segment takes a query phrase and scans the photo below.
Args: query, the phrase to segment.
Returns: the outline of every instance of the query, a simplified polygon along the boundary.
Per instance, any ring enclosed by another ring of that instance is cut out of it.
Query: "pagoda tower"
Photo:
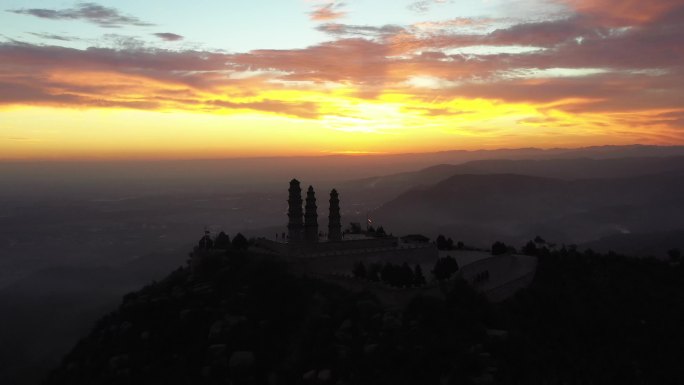
[[[288,234],[289,242],[298,242],[303,240],[304,231],[301,190],[299,181],[293,178],[290,183],[288,205]]]
[[[313,187],[309,185],[307,192],[304,220],[305,236],[305,240],[308,242],[318,242],[318,233],[317,210],[315,194]]]
[[[333,189],[330,194],[329,218],[328,231],[328,240],[333,241],[342,241],[341,227],[340,210],[339,203],[339,199],[337,191]]]

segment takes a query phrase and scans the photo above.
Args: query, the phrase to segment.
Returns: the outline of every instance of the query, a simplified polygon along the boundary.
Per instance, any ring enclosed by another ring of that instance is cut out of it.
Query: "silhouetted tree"
[[[416,286],[421,286],[426,284],[426,280],[424,276],[421,268],[420,265],[416,264],[413,271],[413,284]]]
[[[445,263],[443,258],[439,258],[441,259],[438,259],[433,268],[432,273],[437,280],[443,280],[447,279],[451,277],[451,274],[446,267]]]
[[[462,241],[458,241],[456,247],[457,249],[461,250],[465,248],[465,244]]]
[[[367,271],[365,265],[360,261],[355,264],[355,265],[353,269],[353,276],[356,278],[362,279],[366,279],[367,277]]]
[[[213,244],[214,244],[213,240],[211,238],[210,233],[209,231],[205,231],[205,235],[201,238],[198,244],[199,249],[202,250],[208,250],[213,248]]]
[[[673,248],[669,250],[668,251],[668,255],[671,261],[674,262],[679,262],[681,258],[681,250],[678,248]]]
[[[388,285],[398,287],[406,287],[413,286],[415,282],[414,272],[406,262],[401,265],[397,265],[390,263],[385,263],[381,268],[380,265],[371,265],[371,269],[368,274],[370,280],[374,280],[373,277],[376,271],[379,271],[379,280]],[[422,272],[419,273],[422,277]]]
[[[458,264],[456,260],[450,256],[446,256],[448,257],[438,259],[433,269],[432,273],[437,280],[442,280],[449,279],[454,273],[458,271]]]
[[[487,270],[477,273],[474,280],[475,283],[479,283],[490,280],[489,279],[489,271]]]
[[[438,249],[441,250],[447,250],[448,248],[448,243],[444,235],[440,234],[437,237],[435,242]]]
[[[396,271],[395,266],[389,263],[385,263],[383,266],[381,272],[380,270],[380,275],[381,281],[387,284],[392,285],[396,282]]]
[[[499,255],[504,254],[508,252],[508,247],[505,243],[498,241],[494,242],[491,248],[491,254],[494,255]]]
[[[214,241],[214,247],[218,249],[226,249],[230,248],[231,244],[231,242],[230,238],[225,232],[221,231],[217,236]]]
[[[413,275],[413,271],[408,264],[404,262],[398,271],[398,279],[397,286],[406,287],[412,286],[414,282]]]
[[[522,253],[526,255],[534,256],[538,255],[538,249],[535,242],[531,241],[529,241],[522,249]]]
[[[368,270],[367,273],[367,278],[371,281],[375,282],[379,282],[380,281],[380,277],[381,265],[380,265],[376,263],[370,265]]]
[[[350,222],[349,227],[347,230],[345,230],[346,233],[355,234],[360,234],[362,231],[360,223],[356,222]]]
[[[234,249],[239,250],[245,250],[249,247],[249,243],[245,237],[240,233],[239,233],[233,238],[232,243],[232,245]]]
[[[411,234],[400,237],[405,243],[418,243],[418,244],[431,242],[429,238],[421,234]]]
[[[538,235],[534,238],[534,243],[541,244],[546,244],[546,242],[543,238]]]
[[[376,234],[374,234],[378,237],[385,237],[387,235],[383,227],[381,226],[379,226],[376,231]]]
[[[447,261],[449,267],[454,273],[458,271],[459,269],[458,263],[455,258],[451,257],[452,256],[447,256]]]

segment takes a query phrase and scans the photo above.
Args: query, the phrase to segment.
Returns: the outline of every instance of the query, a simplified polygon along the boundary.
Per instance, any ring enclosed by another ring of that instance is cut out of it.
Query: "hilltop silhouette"
[[[216,253],[210,269],[181,267],[160,281],[126,295],[117,310],[103,317],[64,359],[62,365],[51,374],[46,384],[216,384],[229,382],[236,384],[312,384],[343,383],[366,384],[467,383],[532,384],[590,382],[633,384],[650,383],[675,384],[684,373],[677,361],[684,351],[683,314],[684,264],[593,253],[552,245],[538,237],[537,246],[531,249],[541,262],[532,286],[500,304],[489,303],[459,278],[446,278],[438,296],[418,296],[403,308],[390,308],[369,292],[353,292],[321,280],[293,274],[289,264],[276,257],[232,248]]]

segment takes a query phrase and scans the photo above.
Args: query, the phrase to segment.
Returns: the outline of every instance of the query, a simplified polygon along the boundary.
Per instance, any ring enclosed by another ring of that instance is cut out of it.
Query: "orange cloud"
[[[309,13],[311,20],[317,21],[330,21],[342,18],[346,15],[346,12],[339,10],[345,5],[342,3],[337,3],[334,2],[320,6],[313,11]]]
[[[581,14],[601,19],[605,23],[612,25],[630,25],[634,23],[643,24],[662,17],[668,13],[680,11],[684,5],[684,1],[680,0],[651,0],[647,1],[639,0],[561,0],[569,5]]]

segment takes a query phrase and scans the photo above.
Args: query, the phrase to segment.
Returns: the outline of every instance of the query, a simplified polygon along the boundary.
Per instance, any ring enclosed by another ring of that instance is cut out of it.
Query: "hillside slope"
[[[597,254],[563,248],[550,250],[543,246],[535,252],[540,264],[532,285],[501,304],[488,304],[459,280],[444,284],[445,299],[419,296],[402,311],[386,311],[372,295],[352,293],[318,280],[289,274],[287,264],[250,252],[211,253],[204,275],[193,274],[187,267],[178,269],[163,280],[127,295],[119,308],[99,321],[88,336],[81,340],[48,380],[47,384],[368,384],[561,384],[565,383],[678,384],[684,374],[680,361],[684,350],[684,280],[684,264]]]
[[[684,170],[684,157],[674,156],[670,157],[643,157],[604,159],[587,158],[535,159],[505,159],[479,160],[458,164],[440,164],[415,171],[361,179],[347,182],[342,185],[343,189],[368,199],[374,199],[376,203],[383,203],[411,189],[430,186],[455,175],[468,174],[482,175],[489,174],[511,174],[567,180],[587,179],[625,178],[676,173],[681,174]]]
[[[388,312],[369,294],[355,294],[315,279],[298,277],[289,273],[286,265],[270,257],[247,252],[232,252],[227,255],[215,254],[205,261],[208,267],[202,275],[193,275],[189,268],[178,269],[162,281],[127,295],[118,310],[101,319],[87,337],[82,339],[48,380],[47,384],[115,384],[134,383],[157,384],[237,384],[270,383],[287,384],[312,383],[398,384],[435,383],[444,378],[447,383],[463,383],[482,373],[483,366],[471,348],[482,343],[485,335],[484,320],[462,315],[487,304],[464,285],[459,290],[459,299],[472,298],[467,307],[437,299],[417,299],[404,312]]]
[[[678,230],[684,228],[684,202],[680,199],[684,191],[684,177],[677,173],[626,178],[584,179],[571,181],[510,174],[472,175],[456,175],[432,186],[408,191],[383,205],[372,214],[377,224],[392,224],[392,231],[408,232],[420,229],[429,234],[441,233],[475,241],[490,241],[495,238],[521,244],[539,233],[562,242],[579,243],[615,234]]]

